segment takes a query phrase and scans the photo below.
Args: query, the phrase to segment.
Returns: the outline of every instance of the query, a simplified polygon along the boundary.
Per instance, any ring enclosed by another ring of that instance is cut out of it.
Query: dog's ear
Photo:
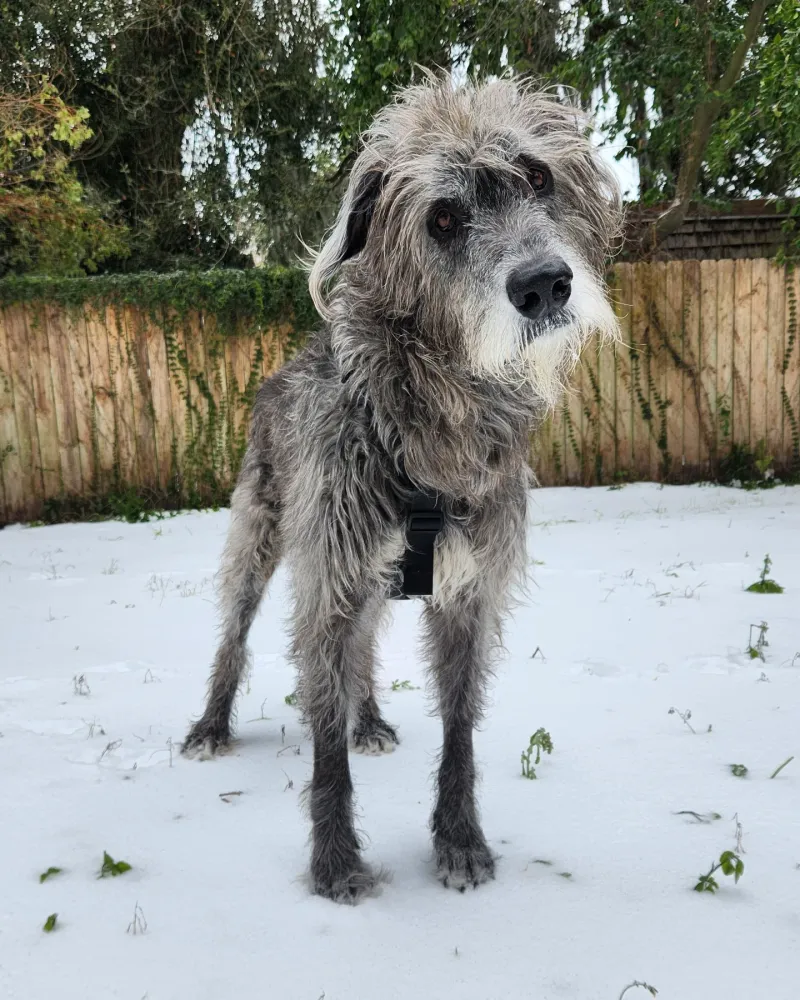
[[[363,250],[374,211],[384,183],[384,174],[379,171],[369,171],[360,177],[353,192],[346,223],[346,230],[339,261],[343,262],[355,256]]]
[[[316,256],[309,277],[309,289],[315,305],[322,316],[329,317],[327,298],[329,284],[334,278],[341,264],[360,253],[365,246],[370,226],[381,191],[384,185],[385,175],[377,166],[362,169],[357,162],[335,224]]]

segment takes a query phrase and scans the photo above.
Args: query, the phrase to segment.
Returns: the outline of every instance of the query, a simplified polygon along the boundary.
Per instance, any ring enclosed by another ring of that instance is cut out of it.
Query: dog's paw
[[[393,727],[381,719],[366,723],[361,722],[356,725],[351,738],[351,749],[355,752],[370,755],[378,755],[392,753],[399,742],[397,734]]]
[[[331,866],[320,864],[314,865],[311,875],[311,892],[340,904],[355,905],[365,898],[379,894],[380,884],[386,880],[385,873],[373,870],[356,858],[348,865],[343,866],[338,864]]]
[[[231,737],[229,728],[201,719],[192,726],[181,748],[181,753],[188,758],[198,760],[208,760],[225,753],[229,751],[230,747]]]
[[[444,886],[463,892],[469,887],[475,888],[495,877],[495,859],[485,842],[481,840],[471,846],[461,846],[438,842],[435,847],[437,876]]]

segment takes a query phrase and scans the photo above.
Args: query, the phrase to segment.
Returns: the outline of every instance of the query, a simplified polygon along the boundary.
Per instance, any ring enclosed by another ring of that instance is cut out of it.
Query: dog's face
[[[613,178],[599,160],[586,134],[586,124],[576,109],[503,80],[478,89],[458,88],[440,80],[402,92],[397,102],[383,111],[368,132],[364,148],[354,168],[339,219],[312,272],[311,288],[321,312],[327,309],[322,286],[343,263],[341,288],[358,289],[386,316],[412,317],[419,335],[454,353],[476,374],[503,379],[530,378],[546,403],[555,402],[564,375],[591,331],[614,332],[616,324],[604,291],[602,265],[619,225],[619,195]]]

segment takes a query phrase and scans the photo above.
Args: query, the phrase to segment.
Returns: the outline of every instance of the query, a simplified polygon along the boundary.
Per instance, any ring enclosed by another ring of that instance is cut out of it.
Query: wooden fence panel
[[[698,371],[699,377],[697,393],[700,401],[699,426],[698,471],[703,475],[715,462],[719,446],[718,429],[717,378],[718,366],[718,285],[719,269],[715,261],[700,261],[700,351],[698,361]]]
[[[281,365],[290,329],[219,330],[215,319],[197,312],[179,316],[167,309],[160,316],[132,306],[74,308],[28,303],[3,305],[0,316],[0,521],[39,516],[44,502],[109,497],[134,487],[173,500],[218,497],[232,485],[244,449],[251,405],[261,379]],[[685,481],[715,475],[734,443],[780,474],[800,471],[800,339],[797,328],[800,275],[765,260],[616,264],[610,290],[620,325],[620,343],[588,342],[568,393],[532,443],[532,462],[542,485],[612,483],[619,478]]]

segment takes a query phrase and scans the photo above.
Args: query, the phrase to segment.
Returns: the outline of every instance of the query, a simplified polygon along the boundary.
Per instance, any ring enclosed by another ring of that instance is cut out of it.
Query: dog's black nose
[[[554,311],[566,305],[571,293],[572,269],[560,258],[551,258],[542,263],[522,265],[511,272],[506,284],[507,294],[512,303],[522,315],[529,319],[535,320],[542,319]]]

